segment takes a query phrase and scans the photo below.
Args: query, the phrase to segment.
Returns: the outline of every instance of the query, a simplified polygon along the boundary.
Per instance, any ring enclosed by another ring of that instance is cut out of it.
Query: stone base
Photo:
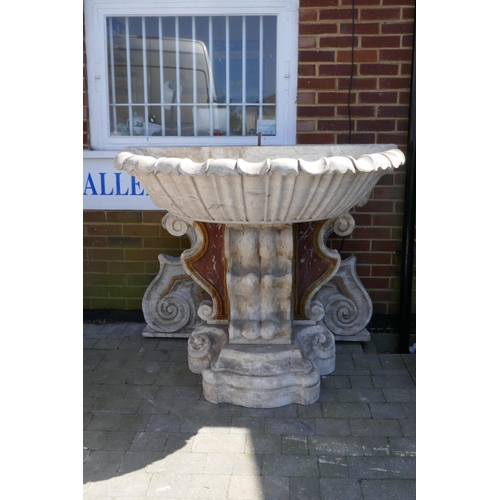
[[[227,325],[205,325],[195,329],[188,342],[188,361],[191,372],[202,374],[203,393],[206,400],[213,403],[229,403],[252,408],[273,408],[295,403],[305,405],[312,404],[318,400],[320,392],[320,377],[335,370],[335,338],[323,325],[316,325],[294,325],[292,343],[288,345],[264,345],[260,344],[244,345],[228,343]]]
[[[204,398],[213,403],[229,403],[251,408],[270,408],[282,406],[294,403],[305,405],[313,403],[319,398],[320,388],[320,375],[318,369],[309,361],[303,357],[299,348],[295,346],[230,345],[226,344],[222,349],[216,362],[202,372]]]
[[[142,332],[142,336],[146,338],[189,338],[191,333],[185,331],[169,333],[170,332],[159,332],[150,328],[149,326],[146,326]]]

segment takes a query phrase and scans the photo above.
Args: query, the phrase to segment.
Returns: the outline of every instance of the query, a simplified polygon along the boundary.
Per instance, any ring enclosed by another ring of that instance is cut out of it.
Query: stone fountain
[[[297,146],[167,148],[126,149],[116,156],[113,166],[136,176],[157,206],[168,211],[161,224],[173,235],[187,235],[192,245],[176,262],[172,261],[163,277],[166,294],[173,287],[178,287],[179,303],[167,306],[175,309],[177,317],[191,327],[188,342],[188,360],[191,371],[201,374],[204,398],[213,403],[225,402],[248,407],[272,408],[294,403],[306,405],[317,401],[320,391],[320,377],[335,370],[335,337],[322,320],[325,314],[325,301],[315,300],[319,291],[334,278],[340,267],[340,257],[337,251],[328,249],[324,241],[332,231],[343,236],[353,231],[354,221],[348,210],[367,201],[373,188],[381,176],[404,164],[404,154],[392,145],[302,145]],[[197,321],[192,320],[194,307],[198,315]],[[193,284],[197,284],[197,292],[193,295]]]

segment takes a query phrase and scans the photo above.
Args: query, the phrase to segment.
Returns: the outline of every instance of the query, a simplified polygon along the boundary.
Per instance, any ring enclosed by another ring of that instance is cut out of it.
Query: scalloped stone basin
[[[229,403],[250,407],[276,407],[294,403],[311,404],[319,399],[320,377],[335,370],[335,338],[322,321],[326,311],[313,295],[339,270],[340,257],[337,251],[326,248],[327,229],[341,219],[349,217],[348,210],[366,201],[380,177],[405,163],[403,154],[394,145],[304,145],[300,146],[152,148],[124,150],[115,157],[114,166],[137,177],[157,206],[168,211],[161,224],[174,235],[187,234],[193,246],[179,257],[183,270],[212,298],[199,306],[198,315],[204,321],[192,331],[188,341],[188,360],[191,371],[202,375],[204,398],[213,403]]]
[[[139,179],[156,205],[179,217],[193,221],[218,223],[259,224],[291,223],[329,219],[346,212],[356,205],[366,201],[380,177],[403,164],[405,156],[393,145],[298,145],[293,146],[205,147],[155,148],[127,149],[117,155],[114,162],[115,168],[125,171]]]

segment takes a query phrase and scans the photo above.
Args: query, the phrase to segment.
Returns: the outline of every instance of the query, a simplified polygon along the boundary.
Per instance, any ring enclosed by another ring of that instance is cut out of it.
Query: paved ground
[[[143,323],[102,324],[84,324],[84,421],[83,440],[84,500],[110,500],[169,498],[183,499],[278,500],[408,500],[416,498],[415,395],[415,355],[376,354],[369,345],[337,343],[337,368],[333,374],[322,378],[321,400],[309,406],[291,405],[274,409],[251,409],[227,404],[213,405],[202,398],[201,377],[188,370],[186,340],[146,339],[141,336]]]

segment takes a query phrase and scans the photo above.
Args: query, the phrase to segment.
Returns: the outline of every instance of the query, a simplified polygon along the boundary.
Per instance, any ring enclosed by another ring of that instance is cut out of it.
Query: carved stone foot
[[[335,370],[335,343],[333,335],[323,325],[303,326],[294,326],[293,335],[294,339],[290,345],[243,345],[227,343],[228,335],[227,326],[204,325],[198,328],[192,333],[188,343],[188,363],[191,371],[202,374],[203,394],[206,400],[216,404],[221,403],[229,403],[251,408],[273,408],[295,403],[305,405],[312,404],[320,397],[320,376],[330,373]]]

